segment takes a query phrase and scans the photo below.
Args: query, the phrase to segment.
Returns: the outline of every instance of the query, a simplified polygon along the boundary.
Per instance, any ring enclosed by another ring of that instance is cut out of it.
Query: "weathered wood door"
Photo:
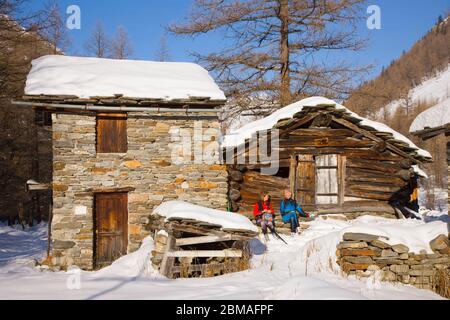
[[[101,193],[95,195],[96,236],[96,267],[99,268],[109,265],[123,255],[127,254],[128,236],[128,197],[127,193]]]
[[[315,204],[315,186],[316,182],[315,173],[315,161],[313,155],[298,155],[297,178],[297,199],[299,203],[306,206]]]

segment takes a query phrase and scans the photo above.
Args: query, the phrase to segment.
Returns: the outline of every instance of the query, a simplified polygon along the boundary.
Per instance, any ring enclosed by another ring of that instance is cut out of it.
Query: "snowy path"
[[[28,258],[32,259],[45,251],[45,242],[42,236],[45,225],[30,232],[12,231],[18,239],[11,238],[10,228],[0,226],[0,259],[3,263],[0,267],[0,299],[25,299],[29,298],[48,299],[223,299],[386,299],[442,299],[437,295],[427,290],[420,290],[413,287],[379,282],[372,279],[360,280],[342,277],[332,257],[343,228],[349,228],[351,223],[333,220],[320,220],[312,224],[311,228],[300,236],[292,237],[285,237],[289,245],[273,239],[268,243],[268,250],[264,254],[264,245],[256,239],[252,244],[254,255],[252,269],[244,272],[206,279],[189,279],[169,280],[161,277],[146,265],[153,243],[151,239],[147,240],[139,251],[120,259],[110,267],[97,272],[80,272],[81,288],[77,290],[69,290],[67,282],[75,277],[72,273],[39,271],[31,266],[10,242],[12,240],[27,248]]]

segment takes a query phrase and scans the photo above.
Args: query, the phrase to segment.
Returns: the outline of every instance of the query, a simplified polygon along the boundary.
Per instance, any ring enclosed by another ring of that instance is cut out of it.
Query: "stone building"
[[[145,228],[154,207],[168,200],[187,200],[192,203],[218,209],[227,209],[227,185],[228,175],[225,167],[218,160],[219,113],[227,98],[204,69],[194,64],[116,60],[59,56],[46,56],[34,61],[27,80],[25,95],[17,105],[52,113],[53,157],[53,175],[51,183],[53,192],[53,212],[51,226],[52,251],[52,264],[63,267],[75,265],[87,270],[99,268],[109,264],[121,256],[139,249],[141,241],[150,233]]]

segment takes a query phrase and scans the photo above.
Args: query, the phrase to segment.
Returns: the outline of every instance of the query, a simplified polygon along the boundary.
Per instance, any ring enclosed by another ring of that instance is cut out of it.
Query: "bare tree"
[[[130,57],[133,53],[133,49],[131,41],[126,30],[123,26],[119,26],[117,29],[117,33],[112,41],[111,48],[111,57],[115,59],[126,59]]]
[[[170,61],[171,57],[170,56],[170,50],[168,46],[167,40],[167,36],[165,33],[161,38],[160,40],[159,47],[156,51],[154,55],[155,60],[158,61],[164,62],[165,61]]]
[[[205,55],[195,54],[198,61],[206,66],[208,70],[213,72],[227,94],[237,101],[250,95],[263,93],[274,98],[282,107],[300,97],[318,94],[326,94],[335,98],[339,98],[348,94],[356,71],[364,71],[365,68],[355,67],[344,61],[332,65],[321,59],[323,52],[339,50],[358,50],[363,48],[365,41],[357,37],[356,24],[366,10],[361,10],[364,0],[196,0],[193,10],[185,23],[171,25],[168,29],[175,34],[193,37],[215,31],[223,32],[225,47],[222,51]]]
[[[54,53],[53,46],[47,42],[38,34],[46,29],[49,25],[47,12],[41,11],[30,11],[27,1],[21,0],[0,0],[0,124],[0,184],[0,221],[6,217],[12,222],[17,218],[18,209],[17,204],[25,205],[25,211],[29,213],[35,211],[28,206],[31,200],[24,187],[26,181],[31,178],[38,179],[44,176],[45,172],[39,169],[39,155],[37,151],[38,137],[36,131],[34,110],[19,108],[11,104],[11,99],[20,97],[23,93],[26,76],[30,68],[31,61],[39,56]]]
[[[58,2],[55,0],[50,0],[45,6],[45,11],[47,16],[47,20],[43,29],[40,33],[43,38],[50,43],[53,47],[54,54],[58,54],[65,51],[69,49],[71,45],[71,41],[63,18],[61,12]]]
[[[110,40],[107,35],[103,23],[100,21],[98,21],[95,26],[85,44],[85,49],[88,54],[96,57],[103,58],[109,56],[110,51],[111,49],[111,45]]]

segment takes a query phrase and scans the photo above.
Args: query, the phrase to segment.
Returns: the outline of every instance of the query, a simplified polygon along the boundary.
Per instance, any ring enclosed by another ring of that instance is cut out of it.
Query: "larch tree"
[[[361,50],[366,42],[357,36],[357,23],[362,17],[364,0],[196,0],[191,12],[184,22],[171,25],[167,28],[174,34],[193,37],[212,32],[222,32],[224,36],[224,50],[205,55],[194,53],[197,60],[213,73],[228,96],[236,102],[247,100],[243,105],[248,109],[249,99],[268,98],[279,106],[284,106],[299,98],[313,95],[322,94],[335,98],[341,98],[348,93],[358,71],[364,71],[366,67],[354,67],[347,62],[341,61],[333,63],[327,62],[326,52],[348,50]]]
[[[126,30],[122,25],[117,28],[117,32],[111,44],[111,57],[115,59],[126,59],[130,57],[133,53],[133,47],[130,39]]]
[[[104,58],[109,56],[111,48],[111,42],[109,38],[106,33],[103,23],[101,21],[97,21],[97,22],[85,44],[85,50],[88,55],[93,56],[100,58]]]
[[[165,34],[161,37],[160,41],[159,46],[155,52],[154,57],[155,60],[158,61],[162,62],[166,62],[171,60],[170,53],[170,51],[167,40],[167,35]]]

